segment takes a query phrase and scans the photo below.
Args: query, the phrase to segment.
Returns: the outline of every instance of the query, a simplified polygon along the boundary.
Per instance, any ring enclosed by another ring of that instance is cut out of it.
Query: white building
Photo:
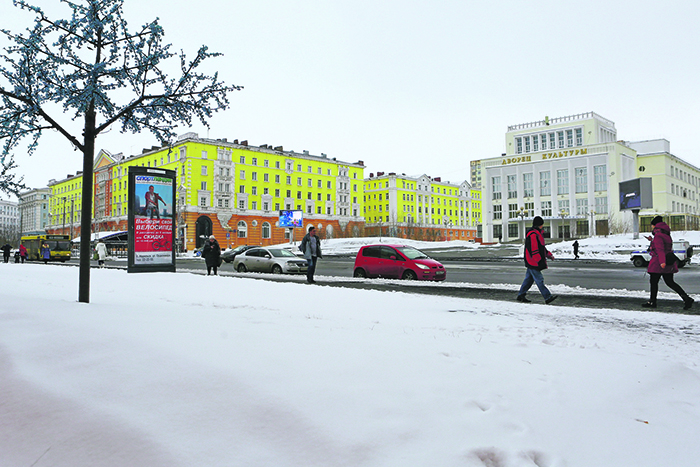
[[[51,191],[47,186],[46,188],[33,189],[19,194],[19,208],[21,220],[21,224],[20,229],[22,233],[36,231],[44,231],[49,222],[49,202]]]
[[[506,134],[506,152],[502,156],[481,161],[483,197],[483,234],[485,242],[523,238],[534,216],[541,216],[545,220],[544,235],[556,238],[602,234],[606,234],[631,221],[631,213],[619,210],[619,182],[637,177],[636,151],[618,140],[614,123],[593,112],[581,114],[510,126]]]
[[[1,235],[7,238],[11,238],[15,236],[19,233],[20,217],[18,203],[14,201],[4,200],[0,200],[0,235]]]

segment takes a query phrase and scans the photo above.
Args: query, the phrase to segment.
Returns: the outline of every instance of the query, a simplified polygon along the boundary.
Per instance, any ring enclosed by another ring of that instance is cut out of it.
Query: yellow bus
[[[27,250],[27,259],[31,261],[39,261],[43,260],[41,253],[41,247],[44,243],[48,244],[50,251],[50,260],[64,262],[71,259],[71,250],[70,237],[67,235],[40,234],[38,235],[30,235],[22,236],[20,242],[24,245]]]

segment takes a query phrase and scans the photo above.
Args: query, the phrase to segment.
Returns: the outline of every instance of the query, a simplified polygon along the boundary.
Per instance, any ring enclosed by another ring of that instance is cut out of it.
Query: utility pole
[[[70,238],[72,241],[73,237],[73,233],[74,213],[74,199],[71,199],[71,213],[70,220],[71,218],[70,227]]]

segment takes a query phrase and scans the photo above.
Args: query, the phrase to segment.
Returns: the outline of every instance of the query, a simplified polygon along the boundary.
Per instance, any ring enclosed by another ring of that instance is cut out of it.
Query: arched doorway
[[[210,218],[206,216],[200,216],[196,222],[196,226],[195,230],[196,234],[195,243],[195,247],[198,248],[202,246],[204,242],[213,232],[213,226],[212,222]]]

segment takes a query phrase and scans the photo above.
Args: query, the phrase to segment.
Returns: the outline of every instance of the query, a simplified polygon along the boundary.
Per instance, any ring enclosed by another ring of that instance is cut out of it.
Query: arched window
[[[329,223],[326,227],[326,238],[328,239],[332,239],[333,237],[333,226],[330,224]]]
[[[268,222],[264,222],[262,226],[262,237],[263,239],[267,239],[271,238],[271,226]]]
[[[237,224],[237,228],[238,238],[246,238],[247,236],[247,224],[243,221],[239,221]]]

